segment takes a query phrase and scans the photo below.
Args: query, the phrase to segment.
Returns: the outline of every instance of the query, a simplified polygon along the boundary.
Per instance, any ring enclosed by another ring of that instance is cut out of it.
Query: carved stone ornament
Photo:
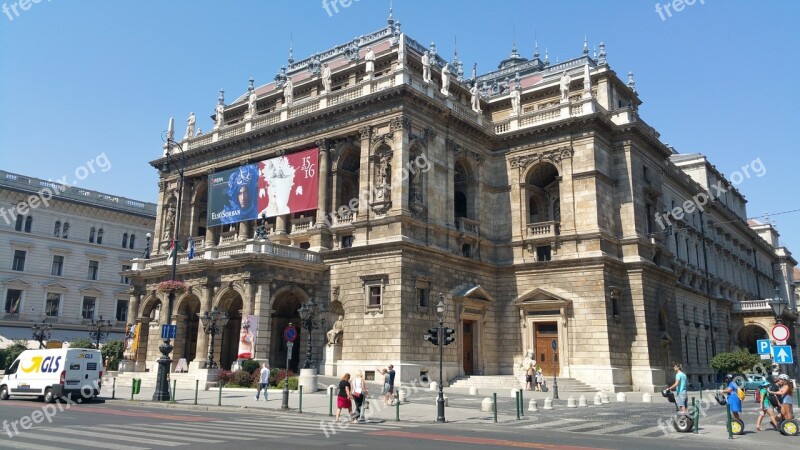
[[[370,127],[366,126],[364,127],[359,128],[359,133],[361,141],[369,138],[370,131]]]
[[[337,302],[339,301],[340,287],[341,286],[333,286],[332,289],[332,299]]]
[[[359,59],[359,50],[358,39],[355,39],[345,48],[344,53],[345,58],[349,60],[354,61]]]
[[[511,168],[518,168],[523,169],[532,163],[543,162],[550,162],[560,167],[562,160],[571,159],[575,151],[570,147],[563,147],[557,149],[531,154],[514,157],[509,160]]]
[[[392,119],[390,123],[390,130],[394,132],[395,131],[400,131],[404,129],[410,129],[410,119],[404,116],[400,116]]]
[[[320,73],[321,69],[321,62],[320,57],[317,53],[309,62],[307,67],[309,72],[313,74],[313,75],[317,75]]]

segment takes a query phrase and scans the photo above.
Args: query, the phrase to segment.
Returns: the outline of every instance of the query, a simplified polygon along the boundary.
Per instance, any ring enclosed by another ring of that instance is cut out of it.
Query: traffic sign
[[[771,359],[771,355],[769,354],[761,354],[760,357],[760,359],[765,360],[769,360]]]
[[[552,350],[557,351],[557,340],[555,339],[553,339],[551,343],[551,346]]]
[[[289,352],[289,356],[286,358],[290,358],[291,352],[291,351],[293,348],[293,341],[289,341],[285,344],[287,344],[287,349]]]
[[[788,340],[790,332],[789,333],[789,328],[782,324],[777,324],[771,329],[771,334],[774,340],[779,341],[784,341]]]
[[[293,326],[287,326],[284,331],[283,335],[287,342],[292,342],[296,340],[297,336],[297,329]]]
[[[161,336],[162,339],[176,339],[177,333],[177,325],[173,325],[165,324],[166,325],[162,325]]]
[[[793,364],[794,362],[792,352],[790,346],[773,346],[773,356],[775,363],[782,364]]]
[[[771,353],[771,344],[769,339],[759,339],[761,340],[757,340],[757,346],[758,354],[761,355],[770,355]]]

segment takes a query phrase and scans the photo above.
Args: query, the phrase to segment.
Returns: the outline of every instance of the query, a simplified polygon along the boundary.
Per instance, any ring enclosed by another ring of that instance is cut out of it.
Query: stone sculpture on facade
[[[321,70],[321,77],[324,91],[327,93],[331,93],[331,70],[326,62]]]
[[[471,96],[471,104],[472,110],[480,114],[482,111],[480,107],[480,91],[478,88],[477,82],[475,82],[470,90]]]
[[[287,77],[286,83],[285,83],[283,92],[284,94],[284,107],[290,107],[293,101],[293,83],[291,77]]]
[[[450,95],[449,94],[449,87],[451,75],[449,68],[449,64],[445,63],[442,68],[441,75],[441,80],[442,84],[441,93],[446,96]]]
[[[224,123],[224,91],[221,90],[219,99],[215,111],[215,120],[214,129],[220,128]]]
[[[274,79],[277,88],[279,89],[283,87],[287,79],[286,68],[285,66],[282,66],[280,70],[276,75]]]
[[[569,88],[571,81],[571,77],[564,71],[560,80],[561,102],[567,102],[569,99]]]
[[[423,69],[423,80],[425,83],[429,83],[432,81],[431,74],[430,59],[429,52],[425,51],[421,58]]]
[[[374,72],[374,65],[375,57],[374,53],[371,48],[367,48],[367,51],[365,56],[366,66],[366,70],[367,74],[371,76]]]
[[[194,136],[195,130],[196,119],[195,114],[191,112],[187,120],[187,127],[184,139],[186,139],[190,138]]]
[[[327,332],[327,337],[328,345],[333,345],[340,344],[342,333],[343,335],[343,316],[339,314],[337,321],[334,322],[332,329]]]
[[[515,87],[511,92],[511,96],[512,114],[515,115],[521,115],[521,86],[517,83]]]
[[[251,118],[255,117],[257,112],[257,95],[254,88],[252,84],[252,79],[251,81],[251,85],[249,90],[250,92],[248,100],[248,113]]]

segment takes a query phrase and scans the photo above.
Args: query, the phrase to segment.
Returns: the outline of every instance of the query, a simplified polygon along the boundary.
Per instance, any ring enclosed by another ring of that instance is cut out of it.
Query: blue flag
[[[188,256],[189,260],[192,260],[194,258],[194,254],[195,250],[194,242],[193,238],[190,238],[189,243],[189,251]]]

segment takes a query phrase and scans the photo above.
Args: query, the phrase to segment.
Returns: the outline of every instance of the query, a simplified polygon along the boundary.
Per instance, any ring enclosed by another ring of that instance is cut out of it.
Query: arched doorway
[[[768,339],[768,332],[763,328],[755,324],[751,324],[743,327],[738,333],[738,343],[741,348],[746,348],[750,353],[757,354],[758,352],[756,340]]]
[[[300,319],[298,310],[306,299],[304,293],[298,289],[288,289],[277,294],[273,303],[272,322],[271,330],[273,330],[273,335],[271,339],[270,360],[272,367],[286,368],[287,351],[287,347],[284,341],[283,334],[284,329],[291,323],[298,329],[298,337],[295,341],[293,346],[291,358],[288,369],[295,373],[299,373],[299,363],[302,337],[303,331],[300,327]]]
[[[198,355],[197,342],[199,327],[199,321],[200,301],[195,295],[189,295],[181,300],[177,309],[178,318],[177,323],[178,328],[174,348],[174,358],[185,358],[187,362],[192,362]],[[204,350],[200,349],[199,353],[203,356]]]
[[[548,163],[540,163],[533,167],[527,176],[526,185],[526,193],[528,200],[528,224],[553,221],[559,223],[561,218],[560,203],[559,176],[556,167]]]
[[[162,303],[159,298],[152,296],[144,301],[139,319],[139,327],[136,361],[140,363],[148,364],[147,369],[153,369],[149,365],[153,361],[157,360],[161,355],[158,347],[161,341],[160,336],[160,328],[162,317]],[[143,371],[145,366],[140,366]],[[149,348],[152,342],[152,348]]]
[[[235,291],[231,290],[223,296],[218,305],[219,310],[226,312],[228,319],[228,323],[223,329],[221,334],[219,343],[220,347],[220,368],[224,370],[230,370],[231,366],[237,359],[242,317],[243,302],[239,293]]]

